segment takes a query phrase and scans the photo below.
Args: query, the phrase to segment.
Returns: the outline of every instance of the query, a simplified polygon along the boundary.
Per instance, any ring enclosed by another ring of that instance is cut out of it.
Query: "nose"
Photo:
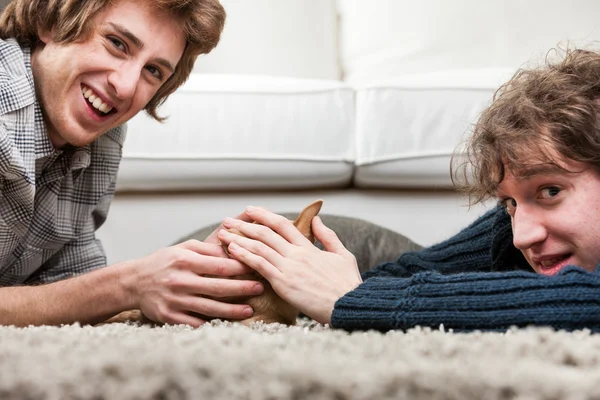
[[[519,205],[515,211],[515,213],[512,219],[513,243],[516,248],[520,250],[525,250],[530,248],[537,243],[541,243],[547,238],[548,234],[543,218],[539,213],[524,206]]]
[[[108,84],[112,89],[116,97],[122,100],[132,98],[136,90],[141,74],[141,68],[133,63],[121,63],[119,67],[110,72],[108,76]]]

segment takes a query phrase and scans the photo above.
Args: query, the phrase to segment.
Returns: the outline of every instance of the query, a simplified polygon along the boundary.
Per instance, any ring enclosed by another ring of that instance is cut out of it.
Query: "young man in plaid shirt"
[[[188,78],[197,56],[212,50],[219,40],[226,14],[217,0],[116,0],[57,0],[14,0],[5,8],[0,21],[0,192],[0,324],[17,326],[71,323],[98,323],[124,310],[141,309],[147,317],[156,321],[198,326],[204,322],[194,314],[242,320],[253,313],[248,305],[221,303],[219,297],[259,294],[264,288],[255,281],[230,280],[225,277],[249,272],[245,265],[226,257],[218,243],[192,241],[160,250],[144,258],[107,266],[104,251],[93,233],[105,221],[114,190],[127,121],[143,109],[158,121],[157,107]],[[209,279],[205,274],[223,277]]]

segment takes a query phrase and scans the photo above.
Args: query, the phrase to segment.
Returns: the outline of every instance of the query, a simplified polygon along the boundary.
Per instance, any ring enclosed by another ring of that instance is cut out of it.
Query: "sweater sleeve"
[[[363,280],[375,277],[393,276],[398,277],[409,277],[417,273],[425,271],[437,271],[443,274],[452,274],[464,272],[488,272],[494,270],[520,268],[530,270],[521,253],[512,246],[512,234],[510,222],[510,218],[503,208],[496,207],[480,217],[474,222],[454,236],[440,243],[419,251],[403,253],[395,262],[387,262],[379,265],[363,274]]]
[[[455,236],[441,243],[417,252],[404,253],[396,262],[384,263],[363,274],[364,283],[337,301],[332,314],[332,327],[349,330],[364,329],[388,330],[393,329],[406,329],[416,326],[437,327],[441,324],[455,330],[505,330],[512,326],[538,325],[570,330],[585,328],[600,330],[600,272],[590,273],[576,267],[567,267],[556,276],[550,277],[535,274],[519,251],[513,246],[510,218],[502,208],[498,207],[488,212]]]
[[[430,271],[416,274],[409,278],[375,277],[367,280],[357,288],[337,301],[332,316],[332,327],[349,330],[374,329],[384,331],[392,329],[406,329],[417,326],[438,327],[441,323],[446,328],[458,331],[483,330],[488,331],[502,331],[514,326],[547,326],[557,329],[573,330],[587,328],[595,332],[600,330],[600,270],[591,273],[577,267],[568,266],[553,278],[524,271],[491,272],[485,273],[480,272],[445,275]]]

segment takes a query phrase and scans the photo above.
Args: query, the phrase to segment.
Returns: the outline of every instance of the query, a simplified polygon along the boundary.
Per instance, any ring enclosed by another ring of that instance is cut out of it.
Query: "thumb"
[[[312,221],[312,227],[314,236],[322,243],[326,251],[331,252],[347,257],[350,253],[344,246],[337,236],[335,232],[326,226],[325,226],[319,216],[315,216]]]

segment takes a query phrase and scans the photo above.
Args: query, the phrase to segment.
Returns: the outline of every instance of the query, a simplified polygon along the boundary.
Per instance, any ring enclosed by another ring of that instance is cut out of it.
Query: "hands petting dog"
[[[296,250],[288,268],[300,268],[306,270],[298,277],[293,273],[277,278],[277,289],[271,285],[267,276],[263,276],[259,268],[249,268],[231,254],[232,241],[222,238],[227,235],[256,238],[250,229],[250,235],[236,227],[238,223],[258,226],[263,219],[271,223],[272,218],[251,215],[247,212],[239,215],[234,219],[228,219],[203,241],[189,240],[172,247],[181,249],[182,255],[204,257],[201,270],[175,270],[180,275],[174,276],[172,269],[166,268],[163,274],[148,276],[176,282],[176,291],[189,291],[195,288],[196,294],[192,293],[185,304],[177,303],[175,309],[165,300],[175,297],[169,293],[162,293],[156,290],[148,290],[147,298],[140,300],[141,308],[123,312],[101,323],[136,322],[155,324],[159,321],[175,323],[183,322],[193,326],[199,326],[208,320],[215,318],[237,320],[246,325],[257,321],[295,325],[300,310],[309,316],[319,315],[318,322],[329,322],[335,300],[353,288],[356,279],[341,280],[336,291],[332,283],[317,300],[319,304],[313,304],[307,308],[301,292],[286,289],[285,279],[294,279],[300,284],[302,279],[318,291],[328,279],[338,280],[338,273],[325,273],[309,274],[314,269],[329,269],[344,261],[350,264],[355,271],[351,277],[360,279],[355,259],[341,244],[333,232],[326,228],[319,219],[319,232],[313,232],[314,220],[321,208],[322,201],[318,200],[304,208],[295,221],[290,221],[281,216],[273,214],[277,223],[283,228],[277,231],[284,232],[288,229],[295,233],[286,235],[294,242],[326,255],[322,260],[314,260],[325,264],[324,268],[317,263],[305,267],[299,261],[307,260]],[[314,245],[315,235],[328,248],[336,249],[343,257],[318,250]],[[231,305],[245,306],[250,313],[240,318]],[[247,285],[253,283],[257,286],[254,293],[242,292]],[[263,227],[260,231],[267,232],[278,237],[271,229]],[[322,281],[320,287],[311,284],[312,279]],[[154,282],[147,282],[144,286],[161,287]],[[157,264],[169,267],[168,258]],[[165,315],[156,315],[154,309],[161,309]],[[308,291],[309,298],[312,302],[316,297]],[[286,299],[280,293],[289,294]],[[198,286],[204,289],[198,293]]]
[[[346,249],[333,231],[326,227],[318,216],[312,218],[312,230],[315,237],[323,244],[326,251],[320,250],[296,229],[292,222],[281,216],[258,207],[247,207],[246,212],[247,218],[228,218],[223,221],[223,229],[218,231],[218,239],[227,246],[230,257],[234,258],[255,270],[268,281],[274,290],[281,298],[306,315],[321,323],[330,323],[335,303],[341,297],[358,286],[362,281],[354,255]],[[244,237],[227,231],[231,228],[241,232]],[[257,223],[248,223],[248,218]]]

